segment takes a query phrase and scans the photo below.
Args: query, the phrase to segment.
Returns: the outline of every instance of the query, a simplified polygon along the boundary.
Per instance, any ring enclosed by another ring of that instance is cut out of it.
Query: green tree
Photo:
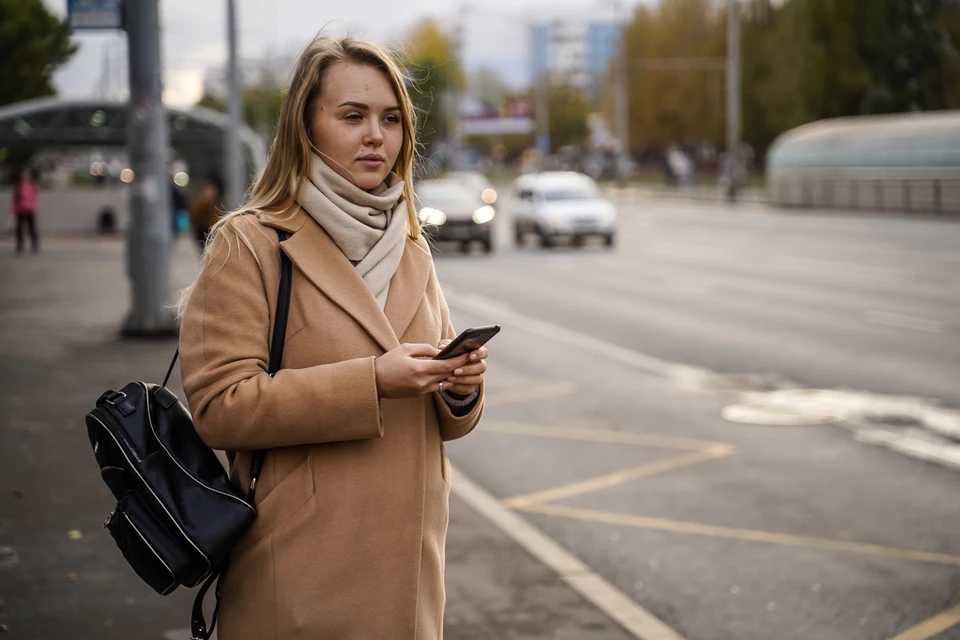
[[[564,85],[551,85],[548,92],[548,117],[551,140],[551,145],[554,149],[569,145],[580,145],[585,142],[589,134],[587,117],[591,111],[591,102],[582,91],[576,87]]]
[[[55,94],[51,81],[53,72],[67,61],[77,51],[77,45],[71,41],[68,30],[64,22],[49,12],[41,0],[0,0],[0,102],[0,106],[29,99]]]

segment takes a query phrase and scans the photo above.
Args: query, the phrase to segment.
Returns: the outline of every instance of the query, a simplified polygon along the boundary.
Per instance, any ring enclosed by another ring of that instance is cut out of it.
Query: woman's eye
[[[400,123],[401,121],[400,117],[395,115],[391,115],[386,117],[386,121],[390,123],[395,124]]]
[[[361,115],[357,113],[351,113],[346,116],[347,121],[348,120],[358,121],[362,119]]]

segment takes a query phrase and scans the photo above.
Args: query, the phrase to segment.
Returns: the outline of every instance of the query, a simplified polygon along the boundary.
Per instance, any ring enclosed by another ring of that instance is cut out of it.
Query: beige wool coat
[[[442,637],[444,552],[451,473],[442,442],[466,436],[477,424],[483,409],[483,395],[468,415],[456,418],[437,393],[399,400],[377,398],[374,359],[402,342],[434,344],[455,336],[427,242],[408,238],[383,311],[358,273],[326,233],[309,215],[299,209],[286,216],[245,215],[237,221],[258,258],[227,228],[212,241],[211,254],[188,301],[181,328],[180,347],[183,384],[199,435],[213,448],[237,452],[231,476],[245,490],[249,483],[250,450],[269,449],[256,492],[258,518],[231,554],[229,569],[221,584],[221,606],[218,632],[220,640],[434,640]],[[282,368],[272,379],[266,372],[280,271],[278,245],[293,261],[292,293]],[[287,230],[292,236],[280,244],[273,227]]]

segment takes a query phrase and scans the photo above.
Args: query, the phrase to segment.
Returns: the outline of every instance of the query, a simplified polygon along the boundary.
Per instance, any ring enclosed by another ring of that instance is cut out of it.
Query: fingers
[[[401,346],[408,357],[421,358],[432,358],[438,354],[440,350],[432,346],[427,344],[408,343]]]
[[[457,384],[453,384],[449,386],[445,383],[444,390],[459,395],[463,396],[470,395],[475,389],[477,385]]]

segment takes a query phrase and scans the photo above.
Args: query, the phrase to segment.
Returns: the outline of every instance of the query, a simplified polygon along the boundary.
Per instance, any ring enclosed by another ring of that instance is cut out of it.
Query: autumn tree
[[[459,66],[452,58],[450,37],[433,20],[424,20],[414,26],[405,39],[401,51],[401,56],[408,78],[408,86],[418,119],[418,140],[424,149],[429,149],[437,142],[446,139],[449,135],[450,103],[450,90],[455,82],[457,87],[462,87],[463,77]]]

